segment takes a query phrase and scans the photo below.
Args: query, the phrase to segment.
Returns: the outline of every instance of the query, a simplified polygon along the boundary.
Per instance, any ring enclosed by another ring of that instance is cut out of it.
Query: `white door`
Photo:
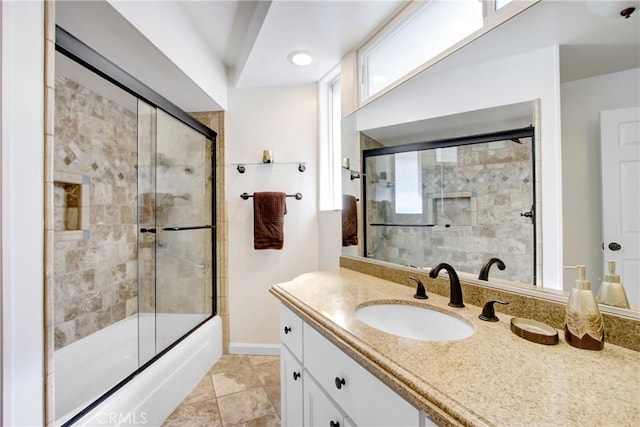
[[[640,107],[602,111],[600,116],[601,124],[602,180],[604,272],[608,271],[606,265],[606,261],[616,261],[617,271],[625,287],[630,304],[637,307],[640,303]]]

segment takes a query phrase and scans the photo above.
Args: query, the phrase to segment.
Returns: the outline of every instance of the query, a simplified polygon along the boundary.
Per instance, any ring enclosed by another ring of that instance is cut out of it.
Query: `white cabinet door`
[[[345,427],[344,414],[334,404],[311,377],[307,377],[304,384],[305,425],[309,427]]]
[[[287,427],[299,427],[303,426],[303,377],[304,373],[302,367],[298,361],[285,346],[281,346],[281,416],[282,426]]]

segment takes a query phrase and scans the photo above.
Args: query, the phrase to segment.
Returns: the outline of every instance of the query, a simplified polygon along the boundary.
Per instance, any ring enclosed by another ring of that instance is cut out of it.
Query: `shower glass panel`
[[[211,315],[212,311],[212,221],[212,143],[204,136],[162,111],[157,112],[156,187],[156,285],[155,289],[156,351],[160,351]]]
[[[77,412],[128,376],[138,368],[138,290],[136,273],[138,260],[136,219],[138,150],[137,145],[138,122],[136,98],[61,54],[56,54],[55,112],[55,137],[53,158],[54,182],[53,208],[55,221],[54,244],[54,291],[55,379],[56,415],[57,419]]]
[[[156,200],[156,155],[157,109],[138,99],[138,155],[139,159],[138,170],[138,222],[139,226],[138,241],[138,278],[139,292],[138,305],[139,309],[138,322],[138,328],[139,364],[142,365],[152,359],[156,354],[156,326],[155,317],[156,295],[155,291],[156,283],[156,234],[154,233],[158,208]]]
[[[54,242],[54,333],[55,411],[56,425],[72,425],[91,403],[108,396],[111,390],[133,377],[163,352],[215,313],[214,288],[215,275],[214,142],[202,134],[215,138],[215,133],[197,124],[188,125],[148,102],[142,100],[58,52],[56,58],[54,170],[54,193],[47,205],[52,211],[55,225]]]
[[[365,240],[367,257],[419,268],[429,268],[441,262],[450,263],[457,271],[478,275],[484,262],[493,257],[498,257],[508,266],[505,271],[494,269],[491,274],[496,278],[524,284],[535,284],[535,225],[531,218],[524,216],[535,205],[534,192],[534,155],[531,137],[509,139],[442,147],[427,143],[410,144],[410,147],[397,146],[363,151],[366,177],[365,192]],[[431,148],[417,148],[421,144]]]

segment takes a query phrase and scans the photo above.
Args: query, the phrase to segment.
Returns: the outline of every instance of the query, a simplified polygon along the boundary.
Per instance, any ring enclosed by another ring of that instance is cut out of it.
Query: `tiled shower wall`
[[[60,75],[56,75],[55,105],[54,178],[71,174],[82,177],[83,184],[88,186],[89,206],[88,228],[80,239],[67,239],[63,230],[65,192],[61,185],[56,185],[54,195],[54,216],[56,224],[54,254],[54,306],[55,348],[59,349],[137,312],[137,244],[136,221],[137,182],[137,114]]]
[[[440,225],[436,227],[397,226],[393,227],[376,226],[368,227],[367,248],[370,257],[404,265],[429,268],[440,262],[450,263],[459,271],[478,274],[482,265],[490,257],[500,257],[508,267],[505,271],[493,268],[490,276],[533,285],[533,226],[529,219],[521,217],[520,213],[530,210],[532,202],[532,186],[531,137],[518,144],[508,140],[457,147],[457,162],[436,164],[434,150],[423,150],[420,155],[424,215],[394,213],[394,187],[395,173],[392,159],[385,161],[368,158],[367,169],[367,223],[392,223],[401,224],[432,223]],[[372,194],[376,195],[375,201],[371,200]]]
[[[215,202],[216,214],[216,259],[217,307],[217,314],[222,318],[223,338],[223,352],[227,354],[230,338],[228,302],[228,215],[226,203],[225,168],[226,159],[225,136],[225,115],[223,111],[217,112],[195,112],[190,114],[197,120],[217,132],[215,173],[216,187],[216,198]]]

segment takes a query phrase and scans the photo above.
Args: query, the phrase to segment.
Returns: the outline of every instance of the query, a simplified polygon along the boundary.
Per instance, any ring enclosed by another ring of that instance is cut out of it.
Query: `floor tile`
[[[279,356],[261,355],[249,355],[247,356],[250,362],[254,365],[275,361],[279,362],[280,358]]]
[[[224,396],[218,397],[218,405],[222,421],[225,426],[231,426],[269,415],[277,416],[277,415],[265,391],[262,387],[257,387],[248,390]]]
[[[280,427],[280,356],[232,355],[223,355],[165,422],[162,427]]]
[[[222,427],[221,419],[215,399],[208,399],[187,405],[181,404],[163,424],[163,427]]]
[[[263,385],[272,384],[274,383],[279,384],[280,382],[280,363],[279,359],[274,361],[266,362],[254,367],[260,380]]]
[[[231,427],[281,427],[281,422],[280,417],[275,415],[268,415],[264,416],[238,424]]]
[[[211,398],[215,396],[212,381],[210,375],[206,375],[196,386],[189,394],[182,403],[186,405]]]
[[[250,364],[238,364],[233,370],[212,374],[210,377],[213,383],[215,394],[218,397],[246,390],[252,388],[261,386],[261,382],[256,372]]]
[[[209,372],[209,374],[213,374],[223,372],[232,371],[240,365],[250,364],[248,356],[244,355],[234,355],[224,354],[216,363]]]

